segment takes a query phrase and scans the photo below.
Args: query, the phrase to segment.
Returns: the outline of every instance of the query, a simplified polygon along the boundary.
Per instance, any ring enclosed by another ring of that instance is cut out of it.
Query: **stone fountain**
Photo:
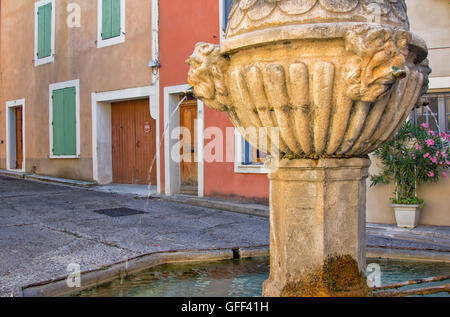
[[[404,0],[233,0],[225,38],[220,46],[199,42],[187,62],[190,66],[189,82],[194,88],[194,95],[211,108],[226,112],[234,125],[251,144],[270,154],[267,164],[270,168],[270,276],[263,286],[263,296],[370,296],[365,277],[365,215],[366,181],[370,164],[368,154],[393,137],[428,87],[427,47],[423,40],[409,32],[409,24]],[[267,133],[268,129],[277,129],[278,134]],[[258,128],[264,128],[265,134],[258,133]]]

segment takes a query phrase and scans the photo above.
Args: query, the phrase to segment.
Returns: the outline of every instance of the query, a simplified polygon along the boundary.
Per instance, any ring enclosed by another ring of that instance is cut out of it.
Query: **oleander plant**
[[[430,129],[427,124],[418,125],[407,121],[403,125],[394,139],[386,143],[374,153],[381,160],[383,167],[379,174],[371,176],[371,186],[375,186],[379,184],[389,184],[394,181],[394,196],[392,199],[393,204],[412,205],[419,205],[423,206],[424,201],[416,196],[418,187],[425,183],[438,182],[441,177],[448,177],[450,165],[450,160],[449,155],[450,135],[445,132],[435,132]]]

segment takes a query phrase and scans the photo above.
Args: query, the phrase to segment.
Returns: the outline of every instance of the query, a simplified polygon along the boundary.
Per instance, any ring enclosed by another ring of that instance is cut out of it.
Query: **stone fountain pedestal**
[[[270,173],[270,217],[271,221],[270,236],[270,276],[263,286],[263,295],[271,297],[288,296],[364,296],[368,294],[365,273],[365,232],[366,180],[370,163],[370,159],[352,158],[353,159],[281,160],[277,169]]]

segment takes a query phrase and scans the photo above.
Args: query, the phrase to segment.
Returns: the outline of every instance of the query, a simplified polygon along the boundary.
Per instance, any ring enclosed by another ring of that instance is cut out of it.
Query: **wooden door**
[[[149,173],[151,164],[156,153],[156,121],[150,117],[149,103],[148,100],[139,100],[116,103],[112,104],[111,122],[112,124],[112,148],[113,182],[124,184],[156,184],[156,166],[153,167],[150,175]]]
[[[16,109],[15,107],[16,128],[16,164],[15,168],[19,170],[23,169],[23,127],[22,114],[23,110],[22,107],[17,107]]]
[[[149,104],[148,100],[143,100],[139,101],[135,101],[135,136],[136,170],[135,170],[137,182],[139,184],[151,184],[156,185],[156,159],[154,160],[156,153],[156,120],[151,118]],[[150,175],[150,166],[154,161],[154,163]]]
[[[197,100],[195,99],[184,101],[180,108],[180,127],[186,127],[190,132],[190,139],[186,140],[181,136],[182,143],[181,154],[183,159],[180,164],[181,176],[181,185],[196,186],[198,185],[198,166],[196,156],[196,151],[197,146],[196,137],[195,121],[197,118]],[[191,149],[191,153],[186,155],[183,152],[183,148],[189,148]],[[184,147],[185,144],[190,146]]]

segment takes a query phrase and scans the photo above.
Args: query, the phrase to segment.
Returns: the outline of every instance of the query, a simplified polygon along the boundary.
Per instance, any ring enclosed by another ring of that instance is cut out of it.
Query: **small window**
[[[425,123],[433,131],[437,133],[446,131],[450,131],[450,94],[443,94],[445,95],[437,94],[431,94],[429,95],[425,95],[421,100],[427,105],[422,107],[417,108],[412,112],[410,117],[413,122],[419,125]]]
[[[427,124],[430,129],[438,133],[439,120],[438,119],[439,114],[438,107],[438,97],[424,97],[423,100],[424,102],[428,103],[428,106],[421,107],[416,110],[416,124]]]
[[[125,41],[125,0],[98,0],[98,28],[99,32],[97,41],[98,47],[101,47],[113,45],[121,43]]]
[[[268,173],[267,169],[264,167],[264,162],[266,158],[267,154],[254,147],[242,137],[236,128],[235,133],[235,173]]]
[[[55,40],[54,42],[55,26],[55,0],[44,0],[36,2],[35,7],[35,66],[37,66],[48,63],[52,62],[54,59],[54,48]]]
[[[243,140],[244,144],[244,157],[243,162],[240,162],[244,165],[263,165],[265,159],[267,155],[263,152],[258,149],[251,146],[250,143],[245,140]]]
[[[51,155],[52,158],[75,158],[79,156],[79,122],[78,81],[64,83],[51,85],[50,91],[51,95],[51,106],[50,113],[51,135],[50,139]]]

